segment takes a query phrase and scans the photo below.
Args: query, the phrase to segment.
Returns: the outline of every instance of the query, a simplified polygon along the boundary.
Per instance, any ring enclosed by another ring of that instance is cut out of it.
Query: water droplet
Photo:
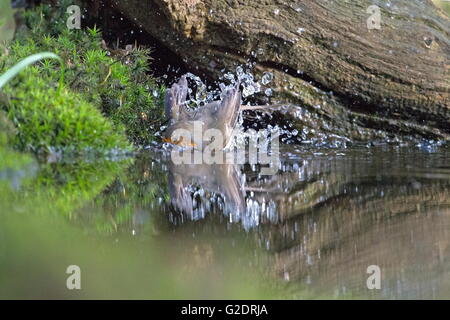
[[[224,78],[227,80],[231,81],[233,83],[235,82],[235,78],[233,73],[229,72],[229,73],[224,74]]]
[[[239,65],[236,69],[236,73],[238,77],[238,79],[241,79],[244,73],[243,68],[240,66]]]
[[[269,72],[265,72],[263,75],[263,76],[261,80],[262,84],[265,85],[269,84],[273,79],[274,78],[273,74]]]
[[[243,98],[244,97],[247,97],[254,94],[255,92],[254,87],[252,86],[244,86],[242,93]]]

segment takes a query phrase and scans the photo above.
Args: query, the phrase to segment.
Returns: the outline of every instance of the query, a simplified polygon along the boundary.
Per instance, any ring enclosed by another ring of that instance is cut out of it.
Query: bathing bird
[[[236,126],[240,111],[267,111],[274,110],[281,107],[289,106],[289,104],[281,103],[266,105],[241,105],[241,94],[239,81],[232,87],[226,89],[222,96],[221,100],[211,102],[205,105],[192,110],[186,108],[187,103],[188,87],[187,76],[183,75],[179,81],[166,91],[165,100],[165,115],[169,122],[165,135],[164,142],[201,149],[204,145],[202,135],[195,135],[196,124],[202,123],[202,133],[210,129],[215,129],[221,132],[223,140],[223,149],[227,146],[231,139],[233,130]],[[178,129],[182,129],[190,133],[191,138],[190,141],[183,141],[184,137],[180,137],[173,139],[172,134]]]
[[[184,147],[188,146],[196,148],[203,145],[203,136],[197,137],[194,132],[196,124],[201,123],[203,132],[209,129],[215,129],[221,132],[223,140],[223,148],[225,148],[230,140],[233,130],[236,125],[241,105],[241,94],[238,83],[225,91],[221,100],[212,102],[192,110],[186,109],[186,102],[188,91],[188,83],[185,75],[167,91],[165,98],[165,112],[169,123],[164,141]],[[224,198],[226,203],[224,209],[228,214],[239,215],[245,211],[245,193],[241,185],[241,179],[236,166],[227,164],[176,164],[170,161],[169,180],[169,187],[171,202],[174,208],[192,217],[194,216],[194,204],[190,186],[197,186],[208,192],[212,192]],[[183,141],[182,137],[174,141],[173,134],[177,129],[183,129],[190,133],[191,141]]]
[[[241,93],[239,89],[239,83],[236,83],[233,87],[226,89],[221,100],[211,102],[192,110],[186,109],[186,102],[188,91],[188,83],[185,75],[181,79],[166,91],[165,102],[165,113],[169,123],[164,141],[184,146],[190,146],[195,148],[199,146],[203,146],[203,134],[197,135],[193,133],[197,128],[200,123],[202,127],[202,132],[212,129],[219,130],[222,135],[223,143],[223,149],[227,146],[237,122],[241,105]],[[173,133],[179,129],[183,129],[190,133],[191,138],[190,141],[183,141],[184,136],[177,139],[173,139]]]

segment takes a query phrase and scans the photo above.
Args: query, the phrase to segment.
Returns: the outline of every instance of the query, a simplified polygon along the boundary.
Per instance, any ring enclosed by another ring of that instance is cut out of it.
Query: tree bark
[[[443,11],[434,6],[430,0],[391,0],[388,5],[380,1],[381,29],[369,29],[367,23],[371,15],[366,9],[376,2],[368,0],[312,0],[298,2],[283,0],[109,0],[116,8],[175,53],[192,69],[215,79],[222,75],[224,69],[233,71],[236,67],[249,61],[255,62],[254,71],[259,76],[265,71],[273,72],[275,79],[269,85],[274,91],[271,103],[289,103],[290,107],[283,112],[301,129],[305,127],[321,133],[331,133],[362,141],[403,137],[439,139],[450,140],[450,21]]]

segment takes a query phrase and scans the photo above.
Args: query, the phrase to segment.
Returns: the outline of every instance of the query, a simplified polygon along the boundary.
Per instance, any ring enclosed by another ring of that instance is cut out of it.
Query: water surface
[[[258,166],[242,165],[172,165],[168,152],[153,148],[142,151],[136,158],[113,162],[97,160],[42,164],[34,177],[24,178],[18,188],[17,176],[1,174],[0,273],[0,297],[98,298],[329,298],[450,298],[450,232],[450,148],[423,145],[403,147],[383,146],[341,149],[308,149],[286,145],[281,151],[281,168],[275,176],[260,176]],[[83,290],[67,291],[65,268],[71,264],[79,265],[83,275]],[[380,266],[382,288],[369,290],[367,286],[367,268],[372,265]]]

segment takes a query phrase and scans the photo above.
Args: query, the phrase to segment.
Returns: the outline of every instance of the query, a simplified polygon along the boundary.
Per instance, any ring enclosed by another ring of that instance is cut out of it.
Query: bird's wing
[[[167,119],[175,121],[175,122],[189,117],[189,112],[186,110],[185,106],[188,90],[188,85],[187,81],[186,76],[182,76],[178,83],[173,84],[171,88],[166,91],[165,100],[165,112]]]
[[[219,122],[230,127],[234,127],[236,123],[241,105],[241,93],[239,89],[239,83],[237,83],[232,89],[228,89],[220,104],[219,109],[217,113],[217,118]]]
[[[174,91],[177,90],[177,84],[173,84],[171,88],[167,89],[165,95],[165,114],[167,119],[172,120],[173,118],[173,113],[177,114],[178,113],[176,109],[177,105],[175,104]]]
[[[169,190],[171,201],[172,206],[177,210],[182,213],[184,213],[191,217],[192,217],[193,213],[193,202],[192,197],[190,193],[184,184],[182,176],[175,173],[169,170]]]
[[[245,200],[245,189],[242,183],[241,175],[240,175],[236,166],[234,165],[225,165],[226,173],[226,178],[222,182],[222,186],[224,186],[223,194],[226,199],[228,208],[231,213],[237,214],[241,217],[245,212],[246,207]]]

